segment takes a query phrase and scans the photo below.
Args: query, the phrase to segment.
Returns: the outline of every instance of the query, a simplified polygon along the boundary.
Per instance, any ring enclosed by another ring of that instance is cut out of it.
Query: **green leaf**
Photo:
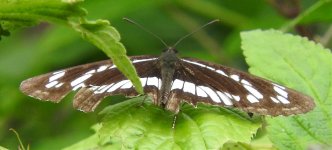
[[[0,146],[0,150],[9,150],[7,148]]]
[[[257,135],[250,144],[238,142],[229,142],[225,143],[222,149],[223,150],[277,150],[273,145],[269,139],[268,138],[266,134],[264,133],[265,135],[262,137],[257,137]]]
[[[71,26],[77,31],[80,32],[83,38],[96,46],[100,49],[110,57],[119,70],[132,82],[138,92],[142,94],[144,93],[139,78],[135,69],[130,60],[126,55],[126,50],[122,43],[120,43],[120,35],[116,29],[110,25],[110,23],[106,20],[89,21],[83,20],[78,21],[74,19],[70,21]]]
[[[99,136],[93,136],[79,143],[68,148],[76,147],[85,148],[82,143],[86,143],[94,137],[99,137],[99,142],[90,143],[89,148],[94,148],[109,149],[113,148],[136,149],[195,149],[199,150],[204,149],[218,149],[222,147],[225,142],[234,141],[249,143],[252,137],[261,125],[260,121],[248,119],[244,114],[224,108],[214,106],[200,105],[196,109],[190,105],[183,105],[181,111],[177,116],[174,130],[172,127],[174,118],[174,114],[150,103],[143,103],[145,97],[139,97],[127,101],[110,106],[101,112],[104,116],[100,130],[96,133]]]
[[[312,144],[331,144],[332,139],[332,57],[330,50],[324,48],[320,45],[301,37],[283,33],[273,30],[263,31],[259,30],[255,30],[241,33],[242,42],[242,46],[246,60],[250,67],[250,72],[254,74],[282,84],[307,94],[311,96],[315,99],[316,107],[313,111],[306,114],[289,117],[279,117],[267,119],[269,125],[267,128],[268,134],[272,142],[280,149],[306,149]]]
[[[28,0],[0,0],[0,24],[4,30],[13,30],[22,27],[29,26],[37,24],[42,21],[53,22],[67,24],[68,18],[73,17],[77,17],[86,15],[86,11],[83,8],[79,7],[80,1],[74,1],[76,0],[71,1],[51,0],[36,0],[32,1]]]
[[[98,147],[100,139],[101,138],[97,135],[99,134],[94,134],[89,137],[77,143],[76,144],[69,147],[64,148],[64,150],[76,150],[89,149],[93,149],[97,147]],[[101,127],[101,125],[99,124],[97,124],[93,126],[92,128],[96,133]]]

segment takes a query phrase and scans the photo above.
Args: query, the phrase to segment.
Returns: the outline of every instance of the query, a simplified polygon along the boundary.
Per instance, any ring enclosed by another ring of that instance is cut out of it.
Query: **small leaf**
[[[330,50],[324,48],[320,45],[301,37],[288,34],[284,34],[278,31],[272,30],[265,31],[255,30],[241,33],[242,43],[242,47],[246,56],[246,60],[250,67],[250,72],[256,75],[267,78],[310,95],[315,99],[316,107],[313,111],[303,115],[299,115],[291,117],[279,117],[267,119],[269,125],[267,128],[270,139],[279,149],[307,149],[312,144],[330,144],[332,141],[332,63],[332,56]]]
[[[80,1],[76,1],[72,0],[70,3],[68,2],[57,0],[33,0],[35,1],[25,0],[12,1],[6,0],[0,0],[0,23],[5,30],[13,30],[18,28],[23,27],[34,25],[42,21],[53,22],[57,22],[67,24],[68,18],[73,17],[81,17],[86,15],[86,11],[83,8],[79,7]]]
[[[86,40],[92,43],[100,49],[110,57],[119,70],[132,82],[136,89],[139,93],[143,94],[143,89],[140,81],[135,69],[130,60],[126,55],[126,50],[122,43],[120,43],[120,35],[116,29],[110,25],[110,23],[106,20],[89,21],[83,20],[77,21],[73,19],[69,22],[75,30],[81,33],[82,37]]]
[[[139,97],[107,107],[100,113],[104,115],[102,122],[102,126],[97,133],[99,136],[99,145],[94,144],[94,148],[109,149],[114,148],[135,149],[195,149],[199,150],[204,149],[220,149],[227,141],[236,141],[248,143],[261,125],[260,121],[254,121],[246,117],[243,114],[223,108],[214,106],[200,105],[196,109],[190,105],[184,105],[179,113],[175,122],[175,128],[173,129],[174,114],[150,103],[141,103],[144,101],[144,97]]]
[[[87,14],[83,8],[79,7],[80,1],[73,0],[70,2],[63,2],[59,0],[36,0],[32,1],[26,0],[11,1],[7,0],[0,0],[0,41],[2,36],[8,36],[11,31],[25,27],[36,25],[42,21],[62,23],[63,24],[67,24],[68,18],[73,17],[81,17]]]

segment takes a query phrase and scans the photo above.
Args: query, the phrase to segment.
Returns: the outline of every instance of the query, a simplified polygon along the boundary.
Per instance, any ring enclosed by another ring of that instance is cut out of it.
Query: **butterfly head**
[[[176,54],[179,52],[173,47],[167,47],[167,48],[163,50],[163,54],[167,53],[170,54]]]
[[[162,63],[163,64],[165,64],[167,66],[172,66],[180,59],[177,56],[178,51],[175,48],[171,47],[166,47],[168,48],[164,49],[159,59]]]

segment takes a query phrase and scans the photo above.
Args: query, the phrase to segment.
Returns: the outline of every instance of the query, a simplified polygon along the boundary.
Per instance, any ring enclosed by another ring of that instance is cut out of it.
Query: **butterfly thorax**
[[[171,88],[174,74],[176,66],[178,65],[180,60],[177,56],[177,52],[175,48],[170,47],[166,49],[165,49],[161,56],[159,58],[159,64],[161,72],[161,85],[160,94],[156,103],[164,108],[165,108],[173,112],[178,112],[179,102],[177,102],[177,100],[171,98],[170,95]]]

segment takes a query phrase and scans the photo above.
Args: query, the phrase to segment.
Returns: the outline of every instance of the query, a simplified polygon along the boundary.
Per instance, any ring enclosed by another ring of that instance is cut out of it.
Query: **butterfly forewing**
[[[48,101],[57,102],[61,101],[69,92],[78,90],[74,98],[73,104],[75,108],[86,112],[93,111],[103,98],[110,95],[119,94],[123,94],[126,96],[135,96],[138,94],[135,90],[132,84],[114,65],[111,60],[107,60],[98,62],[82,65],[62,70],[42,75],[23,81],[20,87],[21,91],[26,94],[35,98]],[[155,63],[158,57],[150,56],[136,56],[131,58],[133,64],[137,70],[138,75],[141,77],[141,81],[143,86],[147,85],[147,78],[153,76],[159,76]],[[157,94],[158,88],[149,83],[150,85],[146,86],[144,91],[152,96]]]
[[[287,115],[307,112],[312,109],[315,105],[310,97],[296,91],[244,72],[227,67],[190,58],[191,59],[181,59],[182,68],[179,68],[174,80],[177,79],[184,82],[182,88],[173,91],[181,98],[190,103],[195,104],[201,102],[216,105],[235,107],[245,111],[250,112],[274,116],[279,115]],[[184,90],[194,86],[189,83],[195,84],[195,90],[192,91]]]

